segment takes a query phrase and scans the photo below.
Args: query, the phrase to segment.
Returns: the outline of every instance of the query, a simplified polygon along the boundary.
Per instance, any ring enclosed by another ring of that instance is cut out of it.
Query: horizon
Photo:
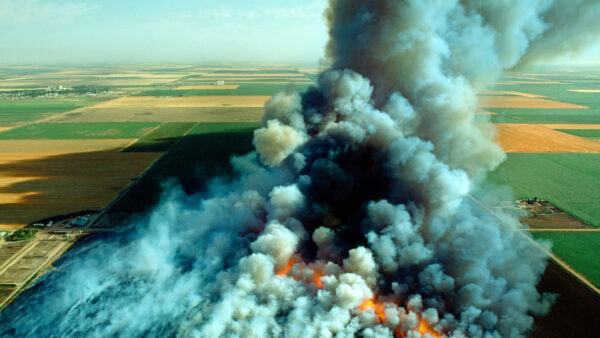
[[[173,3],[163,0],[148,2],[137,0],[125,3],[112,0],[104,2],[73,0],[62,1],[16,0],[0,0],[0,30],[8,34],[0,34],[0,65],[44,64],[153,63],[266,63],[316,64],[323,58],[327,34],[323,13],[327,2],[322,0],[254,1],[250,3],[239,0],[234,0],[223,3],[211,0],[197,2],[189,0]]]
[[[150,64],[199,65],[263,65],[284,64],[290,66],[320,66],[326,64],[325,47],[328,37],[324,13],[327,4],[326,0],[277,0],[273,1],[259,0],[250,3],[240,0],[233,0],[223,3],[213,0],[194,1],[184,0],[174,4],[164,0],[146,2],[135,0],[124,4],[115,0],[110,0],[100,3],[88,0],[2,0],[0,4],[0,30],[9,34],[0,34],[0,66],[52,65],[61,66]],[[549,60],[537,60],[536,64],[545,64],[563,66],[599,66],[600,43],[596,42],[584,50],[575,51]]]

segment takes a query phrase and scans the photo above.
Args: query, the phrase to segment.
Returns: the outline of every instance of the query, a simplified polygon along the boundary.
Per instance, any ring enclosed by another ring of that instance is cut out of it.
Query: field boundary
[[[90,228],[94,228],[94,227],[110,209],[114,204],[118,202],[120,198],[124,195],[143,177],[171,150],[173,146],[177,144],[202,122],[196,122],[191,128],[176,141],[171,144],[167,150],[166,150],[159,156],[141,173],[137,177],[139,178],[130,183],[115,196],[100,212],[92,224],[90,224]]]
[[[537,242],[536,240],[529,236],[525,233],[530,229],[517,229],[519,233],[529,241],[537,248],[550,258],[564,270],[583,284],[587,287],[597,295],[600,295],[600,289],[596,286],[584,276],[578,272],[569,265],[564,261],[555,255]],[[472,196],[471,194],[466,195],[474,202],[492,215],[502,223],[507,223],[492,210],[486,206],[481,202]]]

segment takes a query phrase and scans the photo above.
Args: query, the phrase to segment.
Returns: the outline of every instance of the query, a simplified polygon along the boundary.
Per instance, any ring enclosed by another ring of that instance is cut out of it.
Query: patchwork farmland
[[[230,154],[247,152],[251,144],[251,135],[262,115],[264,104],[272,95],[282,90],[304,90],[314,83],[315,69],[302,70],[286,67],[257,69],[207,68],[191,66],[171,67],[61,67],[13,67],[0,82],[0,228],[5,234],[34,223],[46,224],[57,223],[39,233],[32,242],[0,243],[0,258],[6,258],[0,265],[0,308],[8,302],[50,263],[70,241],[63,236],[72,232],[66,227],[77,213],[91,214],[87,231],[124,225],[123,220],[146,210],[159,200],[165,179],[175,177],[186,187],[203,185],[210,178],[227,172]]]
[[[299,70],[291,68],[251,69],[181,67],[136,67],[127,70],[120,67],[76,68],[69,67],[40,69],[27,67],[15,67],[0,83],[0,202],[0,228],[18,228],[53,215],[71,213],[80,210],[101,210],[137,177],[183,136],[205,123],[255,123],[260,120],[265,102],[275,93],[282,90],[304,90],[315,82],[304,73],[316,74],[316,70]],[[69,88],[85,88],[88,92],[74,91]]]
[[[283,90],[303,91],[316,81],[319,70],[284,67],[266,68],[239,68],[182,66],[162,67],[139,67],[53,68],[43,69],[20,67],[0,82],[0,230],[10,231],[53,216],[87,210],[100,212],[89,229],[98,231],[124,224],[125,220],[142,215],[158,203],[164,182],[171,177],[187,192],[201,192],[214,176],[233,175],[229,161],[232,154],[242,155],[251,150],[252,133],[260,120],[265,102],[274,94]],[[600,224],[600,70],[541,69],[531,73],[509,73],[479,96],[481,110],[476,119],[494,122],[498,128],[497,140],[507,153],[507,159],[488,179],[494,184],[510,187],[514,199],[538,197],[558,208],[554,218],[537,218],[545,225],[535,226],[534,236],[553,243],[558,258],[598,287],[598,235],[595,231]],[[103,91],[80,95],[53,93],[48,96],[11,98],[10,92],[57,87],[94,86]],[[26,247],[2,244],[0,258],[25,253]],[[552,266],[545,279],[565,277]],[[542,282],[545,291],[556,291],[556,284]],[[0,287],[0,296],[12,297],[14,286],[10,292]]]
[[[533,238],[546,241],[553,249],[553,260],[538,289],[561,294],[550,315],[537,319],[538,326],[553,327],[558,332],[571,321],[582,321],[590,325],[595,321],[590,317],[577,317],[587,309],[593,313],[597,309],[600,265],[598,248],[600,244],[600,162],[598,130],[600,123],[600,69],[541,69],[532,74],[513,73],[508,74],[491,88],[480,101],[483,109],[489,114],[479,114],[478,118],[495,122],[498,128],[498,141],[507,153],[507,160],[489,176],[489,180],[497,185],[510,187],[513,198],[520,199],[537,198],[548,201],[550,207],[542,209],[539,214],[531,208],[532,218],[522,220],[530,225]],[[532,336],[545,336],[537,331]]]

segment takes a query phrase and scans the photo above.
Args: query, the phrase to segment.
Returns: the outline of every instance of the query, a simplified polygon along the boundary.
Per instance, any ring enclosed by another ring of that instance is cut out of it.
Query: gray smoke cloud
[[[522,337],[532,328],[533,315],[542,315],[549,310],[553,295],[540,295],[535,287],[546,265],[544,255],[522,236],[510,216],[494,216],[470,200],[487,173],[504,159],[504,154],[493,141],[494,127],[474,119],[477,91],[503,71],[536,54],[561,34],[555,32],[590,2],[582,1],[369,1],[331,0],[326,15],[331,32],[327,52],[334,65],[320,76],[318,86],[303,93],[278,93],[266,104],[262,127],[254,132],[255,152],[231,160],[239,175],[233,181],[215,180],[203,197],[186,195],[175,187],[164,197],[160,206],[130,232],[107,235],[86,242],[67,253],[58,270],[47,275],[0,315],[0,332],[9,336],[47,336],[322,337]],[[568,4],[577,8],[559,19],[549,14]]]

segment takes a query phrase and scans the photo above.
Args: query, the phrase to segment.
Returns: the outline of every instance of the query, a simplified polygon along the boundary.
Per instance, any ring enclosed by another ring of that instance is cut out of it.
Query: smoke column
[[[232,181],[217,178],[204,195],[187,196],[174,186],[163,198],[161,205],[130,232],[94,238],[68,252],[56,271],[47,274],[0,315],[0,332],[6,336],[66,336],[301,337],[524,337],[533,326],[532,315],[547,313],[554,296],[539,294],[535,287],[545,267],[544,255],[524,239],[509,216],[503,222],[471,202],[470,196],[505,156],[495,143],[491,125],[475,121],[476,92],[506,69],[549,55],[569,23],[577,22],[577,36],[588,37],[598,31],[589,16],[577,17],[582,11],[599,10],[593,1],[508,0],[500,1],[416,0],[390,1],[331,0],[326,15],[331,32],[327,52],[333,65],[307,93],[278,93],[266,104],[262,127],[254,133],[255,152],[231,160],[239,175]],[[572,52],[581,41],[559,47]]]

